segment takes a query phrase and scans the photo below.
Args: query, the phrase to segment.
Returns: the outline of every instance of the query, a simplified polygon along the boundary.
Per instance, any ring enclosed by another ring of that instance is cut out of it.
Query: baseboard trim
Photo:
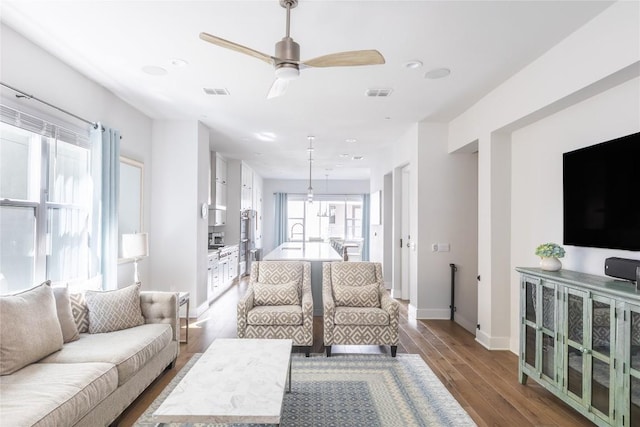
[[[450,320],[450,310],[446,309],[416,309],[416,319],[433,319]]]
[[[474,334],[475,334],[476,328],[476,322],[471,321],[455,313],[454,317],[454,321],[468,331]]]
[[[489,350],[510,350],[510,337],[491,337],[483,331],[479,330],[476,333],[476,341]]]

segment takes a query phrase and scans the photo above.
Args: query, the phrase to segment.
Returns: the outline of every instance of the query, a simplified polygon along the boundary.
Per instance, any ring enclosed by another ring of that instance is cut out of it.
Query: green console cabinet
[[[534,268],[516,268],[521,275],[520,286],[520,333],[519,376],[521,384],[526,384],[527,378],[532,378],[594,423],[601,426],[640,426],[640,294],[633,283],[566,270],[550,272]]]

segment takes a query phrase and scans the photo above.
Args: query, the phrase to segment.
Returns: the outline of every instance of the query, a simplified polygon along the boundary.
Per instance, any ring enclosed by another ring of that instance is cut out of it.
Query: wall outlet
[[[431,248],[433,252],[449,252],[450,250],[450,244],[435,243],[433,244],[432,244]]]

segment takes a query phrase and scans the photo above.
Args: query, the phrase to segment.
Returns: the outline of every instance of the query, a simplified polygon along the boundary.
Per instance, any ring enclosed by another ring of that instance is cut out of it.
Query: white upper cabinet
[[[227,206],[227,163],[225,159],[215,152],[211,152],[210,162],[211,178],[210,187],[211,191],[209,203],[211,209],[222,210],[226,210]]]
[[[254,174],[252,169],[247,165],[243,162],[241,165],[241,210],[246,210],[255,209],[253,198],[253,178]]]

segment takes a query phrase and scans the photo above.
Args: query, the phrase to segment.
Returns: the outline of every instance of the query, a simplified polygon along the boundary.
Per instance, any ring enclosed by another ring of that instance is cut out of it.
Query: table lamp
[[[122,254],[123,258],[130,258],[134,259],[134,283],[140,283],[138,271],[138,260],[147,256],[148,256],[148,233],[137,233],[133,234],[122,234]]]

